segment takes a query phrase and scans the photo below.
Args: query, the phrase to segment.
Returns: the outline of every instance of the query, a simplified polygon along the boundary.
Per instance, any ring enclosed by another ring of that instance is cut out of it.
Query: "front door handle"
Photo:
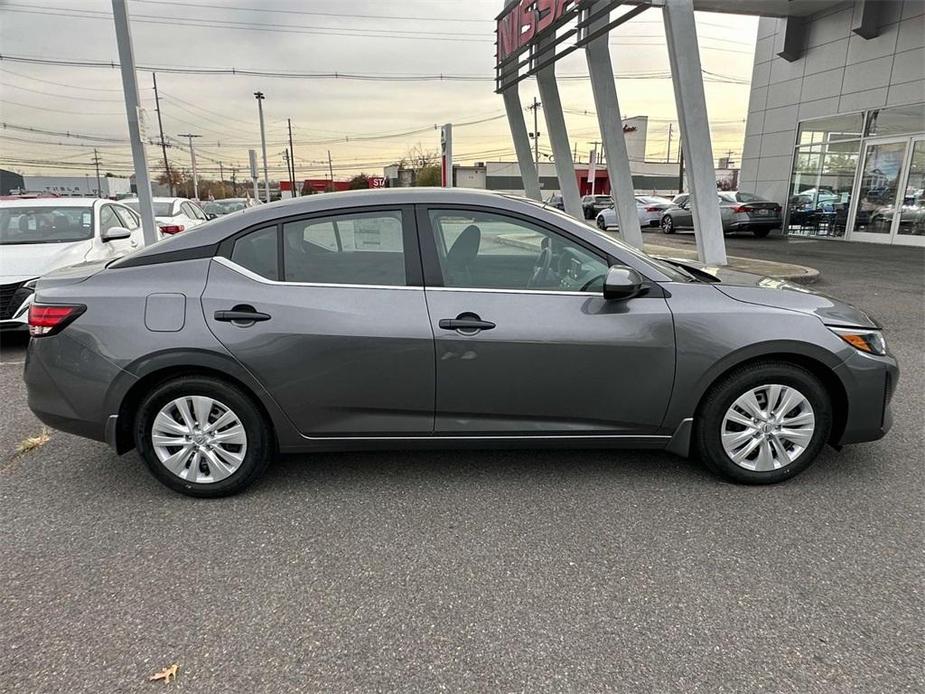
[[[257,311],[253,306],[247,305],[236,305],[230,310],[219,310],[214,312],[214,318],[216,321],[240,323],[252,324],[253,322],[266,321],[272,317],[269,314]]]
[[[483,320],[477,315],[473,313],[462,313],[454,319],[440,319],[437,324],[441,329],[448,330],[454,330],[464,334],[474,334],[482,330],[489,330],[495,328],[496,324],[492,322]]]

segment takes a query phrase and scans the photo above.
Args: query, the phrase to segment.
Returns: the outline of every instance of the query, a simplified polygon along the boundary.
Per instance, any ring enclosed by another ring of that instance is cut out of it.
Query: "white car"
[[[28,314],[37,278],[53,270],[83,262],[119,257],[143,246],[144,242],[139,216],[128,207],[115,202],[94,198],[57,198],[0,199],[0,329],[27,329]]]
[[[664,211],[673,206],[670,200],[655,196],[640,196],[635,196],[640,227],[658,226]],[[603,230],[618,227],[615,210],[612,206],[598,213],[596,220],[597,226]]]
[[[196,202],[185,198],[175,197],[154,197],[153,202],[155,219],[159,232],[159,238],[164,238],[182,232],[199,225],[208,220],[206,213],[202,210]],[[137,212],[139,211],[139,202],[137,198],[133,198],[120,201]]]

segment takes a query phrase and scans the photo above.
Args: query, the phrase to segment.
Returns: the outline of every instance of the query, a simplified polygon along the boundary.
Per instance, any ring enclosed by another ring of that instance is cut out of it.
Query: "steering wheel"
[[[537,257],[534,267],[532,275],[527,284],[527,288],[533,288],[537,286],[538,282],[545,278],[550,268],[552,260],[552,254],[549,248],[545,246]]]

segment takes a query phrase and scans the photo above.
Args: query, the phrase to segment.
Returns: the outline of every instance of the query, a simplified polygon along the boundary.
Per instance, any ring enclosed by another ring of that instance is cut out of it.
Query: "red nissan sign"
[[[501,15],[497,20],[496,32],[498,52],[498,62],[519,50],[541,35],[555,23],[571,6],[576,5],[583,0],[520,0]]]

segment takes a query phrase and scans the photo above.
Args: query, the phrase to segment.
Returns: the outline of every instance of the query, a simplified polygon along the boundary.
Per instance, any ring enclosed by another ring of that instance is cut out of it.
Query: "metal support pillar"
[[[519,93],[518,82],[503,90],[502,95],[520,172],[526,197],[539,201],[542,199],[537,167],[532,157],[530,141],[524,119],[524,115]]]
[[[135,65],[133,46],[126,0],[112,0],[112,4],[118,49],[120,66],[136,183],[136,192],[138,197],[143,236],[145,245],[152,244],[158,240],[158,232],[155,221],[151,188],[144,144],[142,139],[140,119],[140,103]]]
[[[700,260],[711,265],[725,265],[727,261],[723,231],[715,180],[715,173],[702,73],[692,0],[664,0],[663,13],[667,44],[681,134],[681,142],[689,186],[695,236]]]
[[[586,44],[585,50],[593,95],[606,158],[606,162],[618,225],[623,240],[636,248],[643,249],[643,239],[637,210],[631,168],[625,138],[609,48],[609,33],[605,33]],[[589,34],[607,25],[610,15],[608,11],[589,25],[587,30]],[[585,11],[591,15],[607,6],[607,1],[593,4]]]
[[[536,79],[545,118],[548,137],[553,155],[565,212],[579,219],[584,219],[578,183],[555,74],[554,63],[536,72]],[[540,47],[538,61],[543,59],[543,51]]]

